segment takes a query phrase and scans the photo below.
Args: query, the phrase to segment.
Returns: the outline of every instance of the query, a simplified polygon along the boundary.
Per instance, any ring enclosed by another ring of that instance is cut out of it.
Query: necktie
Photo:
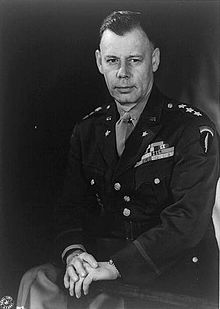
[[[125,146],[125,142],[131,133],[134,127],[133,123],[132,123],[130,114],[129,113],[125,113],[116,123],[115,127],[116,131],[116,143],[117,147],[118,155],[121,156],[124,150]]]

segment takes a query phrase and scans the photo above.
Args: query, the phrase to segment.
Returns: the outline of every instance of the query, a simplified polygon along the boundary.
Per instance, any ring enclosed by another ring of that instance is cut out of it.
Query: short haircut
[[[100,41],[105,30],[109,29],[110,30],[116,34],[122,36],[128,32],[138,28],[140,29],[146,34],[152,45],[154,45],[154,43],[146,32],[142,23],[142,15],[140,12],[126,11],[114,11],[109,15],[105,18],[101,25],[99,33],[100,35]]]

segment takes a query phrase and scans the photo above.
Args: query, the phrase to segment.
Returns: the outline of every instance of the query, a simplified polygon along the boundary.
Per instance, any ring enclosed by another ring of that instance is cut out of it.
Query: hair
[[[109,29],[110,30],[116,34],[122,36],[127,33],[133,30],[134,29],[139,29],[143,31],[147,36],[152,45],[154,46],[154,43],[146,32],[144,28],[141,19],[142,21],[142,15],[140,12],[126,11],[114,11],[109,15],[105,18],[101,25],[99,32],[100,37],[100,41],[101,39],[105,30]]]

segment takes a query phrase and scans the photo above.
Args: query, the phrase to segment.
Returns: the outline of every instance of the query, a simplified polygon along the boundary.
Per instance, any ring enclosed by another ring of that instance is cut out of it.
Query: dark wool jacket
[[[122,157],[118,158],[116,149],[115,124],[119,117],[115,103],[98,108],[75,126],[71,139],[71,146],[63,202],[57,210],[57,233],[56,248],[59,255],[68,246],[74,244],[84,244],[88,252],[96,254],[94,250],[97,238],[106,238],[121,239],[120,245],[117,249],[109,248],[103,254],[104,258],[113,260],[121,275],[121,280],[127,283],[139,284],[162,290],[197,291],[208,286],[217,289],[217,258],[218,252],[211,218],[219,167],[219,152],[217,134],[213,124],[204,113],[195,108],[166,97],[154,86],[146,106],[134,130],[128,139]]]

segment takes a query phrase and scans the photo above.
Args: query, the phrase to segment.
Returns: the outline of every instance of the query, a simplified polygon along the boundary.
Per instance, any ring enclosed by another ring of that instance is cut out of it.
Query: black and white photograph
[[[220,1],[212,0],[0,0],[0,309],[219,309],[220,191],[220,67],[219,54],[220,20]]]

